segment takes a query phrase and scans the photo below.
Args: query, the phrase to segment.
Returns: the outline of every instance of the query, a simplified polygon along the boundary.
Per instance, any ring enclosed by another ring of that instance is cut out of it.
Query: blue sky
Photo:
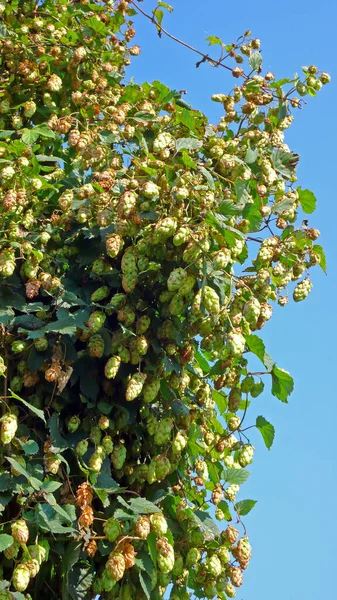
[[[336,386],[336,360],[337,237],[334,211],[336,167],[336,67],[335,31],[337,23],[337,6],[330,0],[301,0],[278,3],[269,1],[230,3],[219,0],[172,0],[175,11],[162,22],[170,31],[201,50],[208,51],[206,36],[217,35],[229,44],[249,28],[261,40],[265,71],[272,70],[278,78],[292,76],[303,65],[313,64],[330,73],[333,79],[315,98],[308,98],[308,106],[295,114],[295,123],[286,133],[286,141],[292,150],[301,154],[298,184],[315,192],[318,200],[318,210],[309,219],[309,224],[321,230],[320,243],[325,247],[328,263],[328,277],[317,267],[312,271],[314,287],[306,302],[275,309],[273,318],[263,331],[267,349],[279,366],[289,370],[295,379],[295,390],[288,405],[283,404],[266,392],[256,400],[251,410],[251,423],[259,413],[272,422],[276,428],[275,442],[269,453],[256,433],[252,438],[257,453],[250,480],[242,487],[240,499],[249,498],[258,499],[258,504],[245,520],[253,548],[253,560],[245,576],[245,583],[236,596],[240,600],[313,600],[336,597],[334,580],[337,533],[336,505],[337,485],[337,438],[335,430],[337,419]],[[136,18],[137,40],[143,51],[129,70],[138,82],[159,79],[171,88],[188,91],[185,99],[207,114],[211,122],[216,123],[220,108],[209,99],[213,92],[227,93],[233,85],[233,80],[224,69],[214,69],[206,65],[195,68],[197,57],[171,40],[157,38],[155,29],[142,17]],[[150,13],[156,2],[145,0],[139,6]]]

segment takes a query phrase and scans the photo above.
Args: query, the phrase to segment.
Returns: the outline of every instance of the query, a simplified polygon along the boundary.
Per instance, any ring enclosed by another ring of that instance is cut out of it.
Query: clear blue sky
[[[295,123],[286,133],[286,143],[302,156],[298,172],[300,185],[313,191],[318,199],[318,210],[309,219],[309,223],[321,231],[321,244],[325,247],[328,263],[328,277],[317,267],[313,271],[314,288],[305,302],[275,310],[274,317],[264,330],[264,338],[269,352],[280,366],[289,370],[295,379],[295,390],[288,405],[282,404],[267,392],[255,401],[251,419],[261,413],[276,426],[276,438],[270,453],[265,449],[257,434],[251,439],[256,447],[256,458],[250,479],[242,488],[241,498],[257,498],[258,504],[246,519],[253,550],[253,560],[245,576],[245,583],[237,595],[238,600],[331,600],[336,597],[335,586],[337,524],[336,511],[337,481],[337,437],[336,352],[337,246],[335,202],[336,198],[336,104],[337,58],[336,45],[337,7],[332,0],[291,0],[230,3],[223,0],[168,0],[176,10],[165,18],[163,24],[173,33],[200,49],[209,51],[204,37],[216,34],[229,44],[248,29],[261,39],[265,70],[272,70],[278,78],[290,76],[304,65],[314,64],[330,73],[333,79],[315,98],[308,98],[308,105],[296,114]],[[211,94],[217,92],[228,93],[234,82],[224,69],[218,70],[205,65],[195,69],[196,56],[168,39],[158,39],[152,25],[139,16],[136,41],[142,46],[142,54],[134,60],[130,71],[138,82],[159,79],[173,89],[187,89],[186,99],[208,115],[211,122],[216,123],[219,109],[210,99]],[[145,0],[139,5],[149,12],[156,4],[150,0]]]

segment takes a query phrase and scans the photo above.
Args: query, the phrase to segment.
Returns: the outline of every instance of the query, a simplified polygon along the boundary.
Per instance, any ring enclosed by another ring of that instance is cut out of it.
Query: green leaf
[[[217,390],[212,390],[212,397],[216,404],[219,411],[221,415],[226,411],[228,403],[227,397],[221,392],[215,391]]]
[[[103,35],[107,34],[109,31],[104,23],[99,19],[95,16],[93,16],[88,19],[85,21],[87,27],[89,27],[96,33]]]
[[[263,340],[256,335],[252,334],[245,337],[246,341],[246,343],[250,351],[260,358],[261,362],[265,361],[264,360],[265,352],[265,346]]]
[[[293,153],[284,151],[279,149],[272,153],[272,159],[275,170],[280,173],[286,177],[291,177],[294,171],[295,166],[298,161],[298,156]]]
[[[288,402],[288,397],[292,392],[294,388],[294,383],[293,379],[290,374],[286,371],[277,367],[278,366],[274,365],[272,371],[272,394],[283,402]]]
[[[118,483],[114,480],[112,478],[107,472],[103,471],[101,471],[94,486],[94,489],[100,489],[104,490],[109,493],[114,493],[122,491]]]
[[[67,545],[64,553],[62,559],[61,568],[63,576],[66,576],[71,569],[77,562],[79,558],[81,551],[82,546],[82,542],[75,541],[71,541]]]
[[[157,539],[154,533],[151,532],[148,536],[147,538],[147,542],[149,553],[151,557],[153,563],[156,567],[157,561],[157,552],[156,543]]]
[[[194,138],[180,138],[176,140],[176,151],[178,152],[184,149],[192,150],[196,150],[200,149],[203,143],[199,140]]]
[[[189,155],[186,150],[183,150],[182,153],[182,160],[185,166],[192,169],[196,169],[197,165],[196,164]]]
[[[227,521],[231,521],[232,519],[231,514],[228,503],[227,502],[223,500],[216,506],[220,509],[221,509],[224,514],[225,518]]]
[[[270,423],[262,416],[258,416],[256,420],[256,426],[259,431],[260,431],[264,441],[267,448],[270,449],[273,443],[275,434],[275,430],[274,426]]]
[[[299,196],[299,201],[302,209],[306,214],[310,214],[314,212],[316,208],[316,198],[313,192],[307,189],[301,190],[303,189],[299,188],[297,189]]]
[[[226,469],[222,472],[221,477],[226,483],[233,484],[237,484],[239,485],[243,483],[247,480],[251,473],[244,469],[240,469],[230,468],[231,469]]]
[[[323,248],[321,245],[320,245],[317,244],[312,247],[312,252],[318,255],[320,259],[319,266],[321,267],[325,274],[326,274],[327,265],[326,258]]]
[[[219,528],[210,516],[208,512],[202,511],[197,509],[193,514],[195,522],[204,530],[205,534],[205,539],[209,541],[215,538],[220,533]]]
[[[253,52],[250,57],[248,62],[250,66],[253,71],[259,71],[261,67],[262,63],[262,56],[260,52]]]
[[[24,143],[28,145],[34,144],[35,142],[39,137],[39,133],[35,128],[33,129],[24,129],[23,133],[21,138]]]
[[[257,148],[255,148],[249,147],[246,152],[245,158],[245,162],[248,164],[253,164],[257,159],[259,155],[259,152]]]
[[[249,499],[245,500],[244,500],[237,502],[234,506],[235,510],[239,513],[240,516],[244,516],[248,514],[254,507],[257,502],[257,501]]]
[[[46,420],[44,414],[42,410],[38,409],[34,406],[20,397],[11,390],[9,388],[9,392],[11,393],[12,398],[13,398],[23,403],[29,410],[35,414],[46,423]]]
[[[129,507],[131,511],[137,514],[149,514],[156,513],[160,512],[160,510],[156,505],[151,502],[150,502],[144,498],[132,498],[129,502]]]
[[[215,189],[215,184],[214,179],[210,172],[205,168],[203,167],[199,167],[199,171],[203,174],[207,181],[210,188],[213,190]]]
[[[15,132],[12,130],[0,130],[0,139],[5,139],[12,136]]]
[[[84,563],[80,562],[80,564],[73,567],[69,574],[69,590],[72,600],[87,600],[88,598],[89,589],[91,588],[94,577],[93,567],[88,563]]]
[[[2,552],[11,546],[14,542],[14,540],[12,536],[7,534],[0,534],[0,552]]]
[[[4,492],[4,491],[12,489],[13,485],[13,479],[10,475],[9,473],[4,472],[0,474],[0,492]]]
[[[142,112],[144,111],[139,111],[133,115],[132,119],[140,123],[153,122],[157,120],[157,116],[154,115],[150,113]]]
[[[196,131],[196,128],[198,124],[198,120],[194,115],[193,111],[189,110],[192,107],[183,101],[184,100],[179,99],[175,102],[180,106],[186,107],[187,108],[183,108],[182,112],[178,116],[179,122],[192,131]]]
[[[26,455],[31,455],[35,454],[39,451],[39,447],[36,441],[32,440],[31,439],[26,442],[25,442],[20,439],[18,440]]]
[[[152,580],[150,576],[145,572],[140,571],[139,569],[139,580],[142,588],[148,600],[151,600]]]
[[[210,369],[209,363],[208,362],[201,352],[197,351],[195,353],[196,362],[197,361],[204,374],[205,374],[209,373]]]
[[[62,436],[60,432],[60,428],[59,417],[57,413],[54,413],[48,422],[53,451],[55,452],[59,452],[70,446],[66,439]]]
[[[54,492],[62,486],[62,483],[57,481],[49,480],[45,480],[42,485],[41,487],[41,491],[48,493],[52,493]]]
[[[106,131],[102,131],[98,134],[100,139],[104,145],[106,144],[108,145],[117,142],[119,138],[114,134],[107,130]]]
[[[26,478],[34,489],[37,490],[41,489],[42,483],[42,482],[37,479],[30,474],[18,461],[11,457],[5,457],[8,461],[14,468],[17,471]]]
[[[170,5],[165,2],[159,1],[158,4],[158,6],[165,8],[170,12],[173,12],[174,8]]]
[[[209,36],[204,40],[208,41],[210,46],[214,45],[218,45],[223,46],[223,42],[222,41],[219,37],[215,36]]]

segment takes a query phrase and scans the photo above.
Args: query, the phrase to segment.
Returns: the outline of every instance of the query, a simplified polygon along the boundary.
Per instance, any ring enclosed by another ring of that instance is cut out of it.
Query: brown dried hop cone
[[[136,536],[142,538],[142,539],[146,539],[150,532],[150,529],[151,525],[149,517],[145,516],[140,516],[137,521],[135,526],[135,530]]]
[[[242,585],[243,581],[242,572],[241,568],[233,566],[229,567],[229,576],[233,585],[236,587],[240,587]]]
[[[84,482],[84,483],[80,485],[77,489],[76,494],[76,505],[80,507],[80,508],[84,508],[91,505],[93,499],[94,493],[92,488],[88,482]]]
[[[91,506],[87,506],[83,509],[78,521],[80,527],[89,528],[92,524],[94,520],[93,510]]]
[[[95,540],[91,539],[84,547],[85,552],[86,552],[89,557],[92,558],[94,557],[96,553],[98,548],[97,544]]]
[[[233,527],[229,525],[223,533],[224,536],[226,540],[232,544],[236,543],[237,540],[239,535],[239,531]]]

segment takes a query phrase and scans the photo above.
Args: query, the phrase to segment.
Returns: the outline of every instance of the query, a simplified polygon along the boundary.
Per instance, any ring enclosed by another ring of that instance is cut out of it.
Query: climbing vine
[[[0,502],[1,600],[50,598],[82,600],[97,598],[142,599],[234,598],[252,554],[245,519],[256,503],[241,491],[254,457],[254,439],[261,433],[268,450],[274,441],[274,427],[262,414],[252,424],[249,407],[269,384],[273,395],[284,403],[293,390],[293,378],[269,356],[259,332],[272,316],[274,302],[284,307],[290,298],[299,303],[311,292],[310,269],[318,264],[325,271],[325,258],[317,229],[302,218],[315,210],[315,194],[297,185],[296,168],[299,158],[285,143],[285,133],[305,95],[314,96],[331,78],[313,64],[291,79],[275,80],[273,73],[263,71],[260,41],[248,32],[229,46],[213,35],[208,38],[211,49],[221,50],[217,59],[202,53],[199,63],[226,68],[233,78],[232,91],[211,96],[224,110],[216,126],[161,82],[137,84],[132,79],[131,59],[139,54],[133,21],[149,17],[160,35],[171,35],[161,25],[167,4],[161,1],[150,16],[135,2],[44,0],[37,2],[0,0],[0,223],[0,353],[1,397]],[[251,359],[261,361],[261,371],[252,373]]]

